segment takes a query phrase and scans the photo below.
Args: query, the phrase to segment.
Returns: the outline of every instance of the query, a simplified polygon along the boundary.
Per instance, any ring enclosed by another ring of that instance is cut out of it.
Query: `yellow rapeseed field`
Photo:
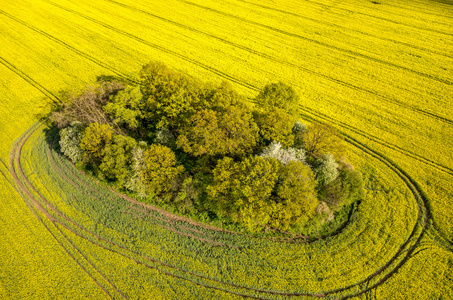
[[[233,299],[245,297],[260,299],[312,299],[324,297],[334,299],[448,299],[453,297],[453,108],[453,2],[448,0],[422,0],[406,1],[386,0],[364,1],[305,0],[301,1],[236,0],[3,0],[0,9],[0,195],[0,299]],[[89,179],[48,146],[45,140],[45,127],[38,122],[46,116],[63,91],[80,89],[102,75],[113,75],[133,80],[141,66],[151,60],[159,60],[171,67],[201,79],[215,82],[230,81],[237,90],[251,98],[268,82],[282,81],[292,85],[300,95],[301,120],[328,122],[339,128],[349,143],[348,158],[364,175],[366,195],[346,227],[337,235],[309,243],[289,243],[213,230],[148,207],[137,205]]]

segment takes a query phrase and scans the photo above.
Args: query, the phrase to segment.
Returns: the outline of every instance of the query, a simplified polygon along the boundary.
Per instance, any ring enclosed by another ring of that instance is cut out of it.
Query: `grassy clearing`
[[[453,20],[451,4],[422,0],[402,3],[398,1],[326,1],[282,2],[246,0],[242,1],[161,1],[152,3],[143,0],[53,1],[16,0],[3,2],[0,11],[1,40],[0,61],[1,80],[0,156],[6,163],[14,141],[40,117],[49,111],[48,105],[57,100],[60,90],[82,87],[100,75],[116,75],[133,78],[133,73],[152,58],[197,77],[231,81],[237,89],[251,97],[268,82],[282,80],[294,86],[300,94],[304,120],[330,121],[351,137],[388,158],[404,171],[425,193],[432,220],[419,245],[405,261],[403,253],[379,275],[368,282],[331,295],[343,298],[379,283],[401,262],[401,268],[383,284],[360,296],[381,299],[392,297],[428,299],[451,296],[451,252],[453,233],[452,177],[453,173],[453,110],[450,99],[453,94],[453,59],[451,55]],[[180,297],[235,298],[233,292],[273,299],[286,297],[227,285],[242,282],[248,287],[268,290],[317,294],[347,287],[366,279],[397,255],[400,246],[411,233],[417,218],[415,197],[393,169],[355,147],[350,148],[350,159],[365,175],[369,190],[354,219],[341,235],[310,244],[287,244],[211,231],[187,223],[171,222],[152,211],[139,211],[124,200],[98,187],[75,171],[66,173],[76,186],[60,175],[53,165],[41,136],[35,136],[24,148],[22,163],[26,176],[40,194],[65,216],[92,232],[121,246],[103,242],[46,207],[55,218],[85,238],[80,237],[59,223],[50,222],[38,211],[47,229],[36,219],[5,178],[13,180],[6,167],[1,165],[0,194],[5,203],[1,213],[0,297],[5,298],[82,298],[94,295],[108,297],[96,281],[114,297],[167,299]],[[144,259],[144,255],[169,263],[183,271]],[[69,167],[53,152],[56,165],[65,170]],[[137,263],[124,255],[161,270],[157,270]],[[207,240],[237,247],[215,246]],[[35,191],[31,191],[40,203],[46,204]],[[121,252],[115,254],[94,242]],[[415,238],[405,246],[412,250]],[[164,275],[163,271],[167,272],[187,279]],[[193,282],[213,286],[207,288]]]

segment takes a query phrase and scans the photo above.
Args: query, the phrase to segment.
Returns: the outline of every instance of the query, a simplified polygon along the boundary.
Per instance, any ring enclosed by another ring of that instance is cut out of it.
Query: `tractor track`
[[[308,42],[321,46],[325,48],[333,50],[357,57],[360,57],[364,59],[378,63],[398,69],[429,79],[448,85],[453,85],[453,81],[415,70],[387,61],[378,58],[373,56],[368,55],[358,52],[342,48],[303,36],[299,34],[293,33],[260,23],[253,21],[231,14],[208,7],[184,0],[177,0],[177,1],[196,7],[219,14],[224,16],[242,21],[251,24],[255,26],[264,28],[278,33],[284,35],[289,36]]]
[[[429,219],[428,214],[422,215],[425,211],[423,194],[419,192],[418,188],[410,177],[403,171],[399,169],[394,164],[359,142],[348,138],[348,142],[352,144],[368,154],[380,160],[390,167],[401,177],[411,190],[417,201],[418,207],[418,220],[410,236],[393,257],[383,266],[364,280],[349,286],[321,293],[296,293],[276,291],[272,291],[242,286],[207,277],[169,265],[166,267],[175,268],[179,271],[207,280],[215,282],[219,284],[250,291],[257,293],[263,293],[268,295],[297,297],[298,296],[325,297],[343,292],[358,286],[367,285],[368,287],[350,295],[340,296],[343,299],[364,293],[382,284],[405,263],[417,246],[424,233]],[[41,197],[41,201],[45,203],[56,215],[51,215],[38,200],[34,199],[32,192],[25,187],[20,181],[16,182],[19,187],[34,200],[32,200],[33,205],[54,223],[57,223],[82,238],[109,251],[115,252],[138,263],[150,268],[156,269],[167,275],[186,280],[198,285],[219,290],[239,296],[260,299],[267,299],[265,298],[239,293],[214,286],[210,286],[166,271],[139,261],[120,252],[93,241],[57,219],[58,218],[67,218],[54,207],[29,183],[20,167],[20,157],[22,147],[27,140],[38,127],[35,128],[16,144],[13,149],[11,161],[12,165],[11,169],[15,171],[14,164],[18,167],[19,173],[31,188]],[[90,232],[95,237],[107,243],[143,257],[143,255],[109,241]],[[374,284],[369,285],[373,278],[382,274],[397,261],[398,264]],[[421,233],[417,237],[417,225],[424,223]],[[406,249],[409,244],[415,238],[417,239],[415,243]],[[69,221],[82,229],[82,227],[70,219]],[[151,258],[147,259],[157,263],[161,263]],[[398,263],[398,258],[402,255],[404,256]]]

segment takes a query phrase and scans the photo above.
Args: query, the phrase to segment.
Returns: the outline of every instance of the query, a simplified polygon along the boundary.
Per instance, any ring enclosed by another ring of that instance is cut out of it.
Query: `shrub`
[[[60,139],[59,143],[60,147],[62,153],[66,156],[74,163],[80,162],[82,158],[83,152],[79,145],[81,140],[83,136],[83,126],[78,122],[74,122],[68,127],[64,128],[60,130]]]
[[[301,149],[288,148],[286,149],[282,147],[281,143],[273,141],[270,145],[263,150],[260,156],[264,158],[275,158],[284,165],[286,165],[292,161],[299,161],[305,164],[305,151]]]
[[[339,174],[338,168],[339,166],[332,155],[330,153],[326,153],[323,157],[320,162],[320,164],[315,170],[316,177],[317,179],[319,184],[323,186],[328,184],[337,178]]]

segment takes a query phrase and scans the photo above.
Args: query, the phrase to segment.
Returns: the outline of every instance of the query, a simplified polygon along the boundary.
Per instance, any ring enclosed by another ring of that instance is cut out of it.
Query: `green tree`
[[[83,137],[80,142],[80,147],[83,151],[83,159],[85,163],[92,163],[96,165],[100,165],[103,155],[103,151],[106,146],[112,141],[113,134],[113,130],[111,126],[107,124],[92,123],[85,129]]]
[[[259,132],[263,143],[267,145],[273,141],[279,142],[284,147],[288,147],[294,145],[294,135],[292,131],[293,126],[294,122],[294,118],[289,114],[282,109],[275,107],[271,107],[264,110],[254,112],[254,117],[255,121],[259,128]]]
[[[178,166],[175,154],[171,149],[165,146],[157,144],[151,144],[143,153],[146,167],[142,172],[143,181],[147,187],[149,192],[159,196],[166,192],[170,191],[174,179],[184,171],[183,166]]]
[[[269,224],[277,229],[286,230],[292,225],[297,224],[305,224],[315,213],[316,208],[319,203],[315,191],[316,184],[314,175],[309,166],[299,161],[294,160],[281,167],[279,174],[279,182],[276,189],[277,195],[276,201],[278,209],[273,211],[271,215],[271,220]]]
[[[139,125],[139,118],[141,114],[139,106],[143,97],[140,90],[140,86],[128,86],[123,90],[113,97],[112,101],[103,107],[104,111],[112,118],[114,123],[122,126],[126,126],[130,129],[136,129]]]
[[[99,168],[103,173],[106,177],[112,180],[116,180],[119,184],[123,183],[125,178],[130,174],[131,168],[130,166],[132,162],[131,157],[131,152],[137,144],[133,138],[125,136],[119,135],[114,135],[112,139],[111,143],[106,144],[103,150],[103,155],[102,162],[99,167]]]
[[[141,89],[143,96],[141,108],[144,117],[148,122],[157,124],[157,129],[165,126],[172,128],[176,126],[195,112],[200,100],[200,83],[194,79],[182,73],[168,69],[163,63],[157,62],[151,62],[143,67],[140,73]]]
[[[332,154],[334,158],[338,159],[344,156],[345,148],[344,141],[339,131],[331,125],[325,124],[316,123],[312,123],[307,127],[307,131],[304,135],[303,142],[307,155],[320,159],[326,154],[328,153]]]
[[[325,201],[329,206],[335,210],[339,210],[343,206],[351,204],[356,201],[362,199],[364,191],[363,188],[363,181],[361,173],[355,170],[349,165],[344,163],[340,163],[339,170],[339,174],[337,178],[325,186],[324,190],[319,192],[319,196],[320,200]]]
[[[256,144],[258,139],[258,129],[252,118],[250,113],[245,109],[240,107],[229,106],[221,112],[208,109],[204,109],[200,110],[189,118],[187,122],[180,128],[176,144],[186,152],[195,156],[208,155],[243,155],[251,151]]]
[[[213,171],[213,184],[207,187],[207,191],[213,202],[216,212],[221,215],[227,215],[236,221],[243,223],[249,230],[254,231],[260,230],[262,226],[269,221],[269,199],[278,179],[278,175],[279,163],[274,159],[266,159],[259,157],[253,156],[244,159],[240,162],[234,162],[231,158],[226,157],[218,161],[217,165]]]
[[[299,107],[299,99],[297,94],[294,89],[290,86],[282,82],[267,84],[260,92],[256,98],[256,102],[259,107],[267,109],[268,108],[277,108],[281,109],[287,113],[294,117],[298,117]]]

